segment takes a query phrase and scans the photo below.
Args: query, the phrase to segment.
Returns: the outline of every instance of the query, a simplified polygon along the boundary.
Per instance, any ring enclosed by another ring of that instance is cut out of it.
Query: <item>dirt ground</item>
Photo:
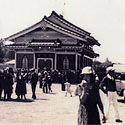
[[[1,100],[0,103],[0,125],[77,125],[77,116],[79,101],[78,97],[75,96],[71,97],[68,95],[69,96],[65,97],[65,92],[63,91],[61,91],[61,85],[59,84],[53,84],[52,87],[53,92],[50,94],[45,94],[41,92],[43,91],[39,88],[39,84],[37,87],[36,92],[37,98],[36,100],[32,100],[31,95],[31,88],[30,84],[27,84],[27,101],[17,101],[16,98],[15,92],[13,92],[12,98],[14,99],[11,101],[5,101]],[[105,125],[124,125],[125,123],[125,105],[122,101],[122,99],[123,98],[119,97],[118,107],[119,107],[120,118],[124,121],[123,122],[122,124],[116,123],[118,124],[115,123],[114,112],[113,108],[111,108],[110,116],[109,119]],[[76,87],[76,85],[72,85],[71,89],[73,90],[73,94]],[[102,98],[103,102],[105,99],[104,95],[101,92]],[[100,112],[100,116],[102,119],[102,115]],[[14,87],[15,89],[15,84]]]

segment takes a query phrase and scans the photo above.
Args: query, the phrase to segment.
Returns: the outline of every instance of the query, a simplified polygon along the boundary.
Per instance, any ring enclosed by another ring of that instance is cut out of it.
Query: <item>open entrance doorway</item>
[[[53,69],[53,59],[51,58],[38,58],[37,61],[37,68],[41,70],[43,70],[44,66],[45,68],[46,66],[47,70]]]

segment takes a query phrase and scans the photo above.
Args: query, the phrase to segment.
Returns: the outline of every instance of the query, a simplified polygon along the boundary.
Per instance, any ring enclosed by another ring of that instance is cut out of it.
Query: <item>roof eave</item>
[[[44,20],[52,24],[56,25],[58,27],[62,28],[61,28],[66,30],[72,32],[73,34],[76,34],[76,36],[77,38],[76,39],[82,40],[83,42],[87,42],[87,40],[83,38],[82,35],[78,34],[78,33],[69,30],[69,29],[64,28],[53,22],[53,21],[50,20],[45,15]],[[70,37],[70,33],[68,33]],[[74,36],[75,36],[75,35]]]
[[[5,41],[12,40],[25,34],[30,32],[34,29],[35,29],[40,26],[40,25],[42,21],[39,21],[39,22],[27,28],[16,33],[6,38],[4,38]]]
[[[55,16],[56,16],[64,21],[69,24],[73,26],[74,27],[75,27],[80,30],[87,34],[88,35],[92,34],[88,32],[73,24],[63,18],[63,16],[59,15],[54,11],[53,10],[50,16],[54,15]]]

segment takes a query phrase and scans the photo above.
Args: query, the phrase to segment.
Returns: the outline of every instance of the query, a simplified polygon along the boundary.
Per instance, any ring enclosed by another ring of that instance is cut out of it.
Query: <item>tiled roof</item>
[[[57,31],[58,32],[62,33],[76,39],[80,40],[84,42],[92,43],[93,45],[97,45],[99,46],[100,44],[94,37],[90,36],[90,33],[78,27],[64,19],[63,17],[59,15],[54,11],[52,11],[52,14],[48,17],[44,16],[44,18],[39,22],[19,32],[4,39],[7,40],[12,40],[12,41],[17,38],[22,36],[23,35],[27,34],[27,33],[31,32],[36,29],[41,27],[42,24],[45,23],[47,24],[47,27],[51,28]],[[51,17],[53,16],[54,20]],[[56,20],[58,20],[58,23],[57,21],[53,21]]]

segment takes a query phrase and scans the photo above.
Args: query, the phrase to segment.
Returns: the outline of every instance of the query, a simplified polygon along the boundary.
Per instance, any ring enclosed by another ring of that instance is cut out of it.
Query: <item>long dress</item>
[[[76,95],[78,95],[80,99],[80,103],[78,113],[78,125],[100,125],[100,119],[98,110],[97,106],[99,97],[99,92],[98,87],[94,84],[92,88],[88,90],[90,91],[86,93],[88,94],[86,94],[85,88],[84,90],[85,86],[77,87],[76,92],[77,90]]]
[[[89,94],[86,100],[85,104],[84,104],[87,111],[88,121],[88,125],[91,124],[100,125],[101,124],[100,121],[99,112],[97,107],[99,96],[99,90],[97,86],[95,84],[89,92]]]
[[[20,76],[17,76],[17,82],[15,92],[17,96],[22,95],[23,95],[27,94],[26,85],[26,83],[24,77],[22,76],[18,77]]]

